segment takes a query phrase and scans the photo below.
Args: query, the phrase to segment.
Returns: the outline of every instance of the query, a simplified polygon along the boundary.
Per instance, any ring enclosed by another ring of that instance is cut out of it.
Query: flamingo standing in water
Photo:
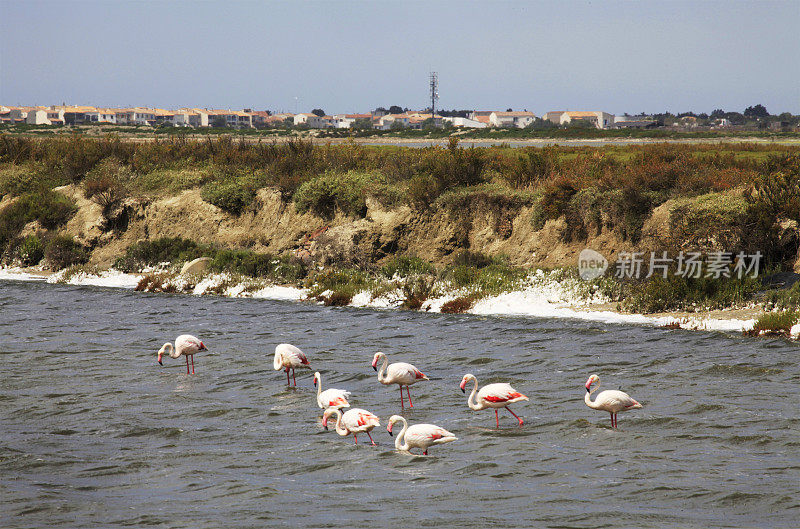
[[[309,362],[305,354],[298,348],[290,344],[284,344],[276,345],[273,366],[276,371],[285,369],[287,377],[287,385],[289,385],[289,370],[292,369],[292,378],[296,388],[295,368],[304,368],[311,369]]]
[[[191,356],[191,374],[194,374],[194,365],[193,358],[194,354],[200,351],[208,351],[202,341],[193,335],[181,335],[176,338],[174,347],[169,341],[161,347],[157,354],[158,363],[163,366],[162,359],[163,355],[169,350],[168,355],[172,358],[178,359],[183,354],[186,358],[187,374],[190,374],[189,367],[189,359]]]
[[[617,413],[625,410],[642,408],[642,405],[623,391],[615,390],[605,390],[596,395],[594,402],[591,399],[591,394],[598,388],[590,389],[593,383],[597,383],[599,388],[599,376],[594,374],[590,376],[585,385],[586,391],[584,398],[586,405],[594,409],[608,411],[611,416],[611,420],[612,428],[617,428]]]
[[[498,408],[506,408],[519,422],[519,426],[523,426],[523,420],[512,411],[508,406],[509,404],[521,401],[529,401],[528,397],[518,392],[510,385],[506,383],[495,383],[486,385],[478,391],[478,382],[475,376],[471,374],[466,374],[462,379],[460,386],[461,390],[465,393],[465,386],[470,380],[474,381],[474,386],[467,402],[470,409],[475,410],[481,410],[487,408],[494,408],[495,410],[497,428],[499,428],[499,423]]]
[[[370,412],[359,408],[353,408],[346,411],[343,415],[339,408],[331,407],[325,410],[322,423],[324,428],[328,429],[327,425],[329,417],[333,414],[337,415],[335,430],[341,436],[346,436],[353,432],[355,444],[357,444],[357,433],[367,433],[373,446],[376,445],[370,434],[371,430],[380,425],[379,418]]]
[[[412,364],[400,362],[389,365],[388,360],[385,354],[381,352],[377,352],[374,356],[372,363],[373,370],[378,371],[378,378],[379,382],[385,385],[394,384],[398,384],[400,389],[401,405],[401,409],[404,409],[402,387],[406,386],[410,407],[414,408],[411,400],[409,386],[420,380],[429,380],[427,376],[420,371]],[[379,371],[377,367],[377,364],[380,359],[384,360]]]
[[[322,391],[322,387],[321,376],[319,372],[314,372],[314,384],[317,388],[317,403],[319,407],[323,409],[332,407],[339,409],[345,407],[350,407],[349,403],[347,400],[351,394],[350,392],[338,389],[332,388]]]
[[[394,423],[399,421],[403,423],[403,428],[395,440],[395,446],[397,450],[409,453],[411,448],[419,448],[423,450],[423,455],[428,455],[428,448],[433,445],[448,443],[457,440],[454,434],[438,426],[430,424],[416,424],[409,427],[407,420],[403,417],[399,415],[392,415],[389,420],[387,430],[391,437]]]

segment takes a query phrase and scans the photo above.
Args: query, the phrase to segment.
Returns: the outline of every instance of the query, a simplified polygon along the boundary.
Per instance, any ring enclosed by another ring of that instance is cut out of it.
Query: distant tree
[[[317,116],[321,117],[326,115],[325,111],[322,109],[317,108],[312,110],[311,113]]]
[[[725,111],[721,109],[716,109],[711,112],[710,117],[715,119],[722,118],[725,116]]]
[[[506,112],[511,112],[513,111],[512,108],[508,108],[507,107]]]
[[[216,128],[223,128],[227,126],[227,122],[224,116],[219,116],[214,118],[212,122],[212,126]]]
[[[399,106],[395,105],[393,105],[389,107],[388,112],[391,114],[399,114],[403,113],[403,108]]]
[[[357,129],[361,130],[366,129],[372,129],[372,120],[369,118],[360,118],[355,120],[351,127],[353,129]]]
[[[700,113],[697,117],[701,119],[709,119],[709,118],[708,114],[704,113]]]
[[[770,115],[765,107],[761,104],[757,104],[757,105],[746,108],[744,112],[744,117],[757,118],[764,118]]]
[[[383,107],[378,107],[374,110],[377,112],[387,112],[387,109]]]

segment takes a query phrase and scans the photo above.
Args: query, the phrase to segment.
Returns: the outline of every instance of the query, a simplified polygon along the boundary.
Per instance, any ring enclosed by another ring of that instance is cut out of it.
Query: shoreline
[[[616,303],[605,300],[579,300],[572,296],[569,285],[553,281],[535,273],[530,276],[540,280],[538,284],[532,283],[522,289],[483,298],[463,313],[480,316],[573,319],[620,325],[640,325],[676,329],[742,333],[753,328],[755,320],[766,311],[756,307],[693,312],[677,312],[646,314],[626,313],[616,309]],[[178,288],[175,293],[199,296],[212,295],[235,298],[265,299],[323,304],[309,297],[309,289],[292,286],[243,281],[231,284],[228,274],[211,274],[200,277],[195,284],[190,284],[185,276],[176,276],[179,282],[183,281],[183,288]],[[51,272],[38,269],[10,267],[0,267],[0,281],[22,281],[134,290],[147,272],[130,274],[111,269],[92,273],[80,272],[71,274],[65,278],[66,270]],[[347,307],[383,310],[401,310],[401,303],[389,294],[375,298],[366,290],[355,295]],[[456,298],[458,293],[448,293],[442,296],[426,300],[417,312],[441,313],[442,305]]]

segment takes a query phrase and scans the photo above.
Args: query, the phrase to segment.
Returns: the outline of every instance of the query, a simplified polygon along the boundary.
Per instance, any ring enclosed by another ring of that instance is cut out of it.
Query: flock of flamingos
[[[314,384],[317,388],[317,405],[324,410],[322,423],[326,430],[331,415],[336,415],[335,431],[343,437],[352,433],[357,444],[357,434],[366,433],[374,446],[370,431],[380,424],[377,416],[364,409],[354,408],[341,412],[342,408],[349,408],[350,392],[333,388],[323,390],[320,372],[314,372]],[[521,427],[524,421],[507,406],[513,403],[530,400],[507,383],[497,383],[489,384],[478,390],[478,381],[473,374],[465,374],[460,384],[461,391],[466,393],[465,387],[470,381],[475,382],[467,402],[471,410],[494,409],[497,429],[499,422],[498,409],[504,408],[515,417]],[[389,420],[387,430],[392,436],[394,423],[403,422],[403,427],[394,442],[397,450],[409,453],[412,448],[421,449],[426,456],[430,446],[447,443],[457,440],[454,434],[441,427],[431,424],[417,424],[409,426],[407,421],[402,415],[392,415]],[[413,407],[409,387],[421,380],[428,380],[427,376],[412,364],[400,362],[390,364],[384,352],[376,352],[371,365],[378,373],[378,381],[385,385],[398,384],[400,391],[401,409],[404,409],[403,385],[406,389],[409,405]],[[591,389],[592,385],[599,382],[599,376],[593,373],[586,382],[585,403],[591,408],[610,412],[612,429],[617,427],[617,412],[640,408],[641,404],[624,392],[617,390],[606,390],[599,393],[593,402],[590,395],[598,388]],[[158,363],[163,365],[162,358],[165,353],[174,359],[185,356],[188,373],[194,374],[194,354],[207,349],[201,340],[191,335],[182,335],[177,337],[175,344],[165,343],[158,352]],[[289,344],[280,344],[276,347],[273,363],[274,370],[284,370],[290,385],[289,371],[296,388],[295,368],[311,369],[307,356],[298,348]],[[376,367],[382,359],[381,368]]]

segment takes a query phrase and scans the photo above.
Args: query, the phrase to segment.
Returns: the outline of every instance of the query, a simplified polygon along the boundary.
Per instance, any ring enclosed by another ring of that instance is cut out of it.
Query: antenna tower
[[[431,107],[431,111],[432,119],[435,115],[435,106],[436,102],[439,98],[438,87],[438,76],[437,72],[430,72],[430,91]]]

